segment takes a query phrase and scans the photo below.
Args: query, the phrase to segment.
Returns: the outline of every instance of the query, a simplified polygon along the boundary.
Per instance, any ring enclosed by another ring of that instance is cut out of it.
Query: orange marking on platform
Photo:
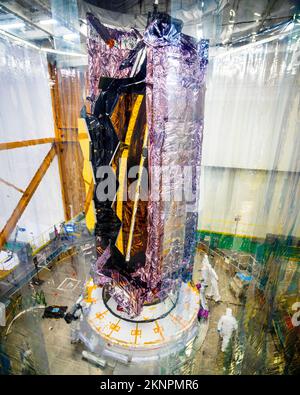
[[[110,326],[111,331],[109,335],[107,336],[110,337],[114,331],[117,332],[122,328],[118,325],[121,320],[118,320],[117,323],[112,323]]]
[[[138,323],[136,324],[136,328],[135,330],[131,330],[131,335],[136,337],[135,338],[134,344],[137,344],[137,337],[140,336],[141,338],[142,330],[139,330],[138,327]]]
[[[153,341],[145,342],[142,344],[146,345],[150,345],[159,344],[161,343],[161,340],[157,340]]]
[[[104,318],[105,314],[107,314],[108,310],[105,311],[101,313],[96,313],[96,319],[99,319],[100,320]]]
[[[160,335],[162,339],[162,340],[166,340],[165,339],[163,335],[163,330],[159,325],[156,320],[155,323],[156,327],[153,330],[155,334],[160,334]]]
[[[171,314],[169,314],[172,320],[177,323],[180,324],[180,325],[183,329],[185,326],[183,322],[182,322],[183,320],[178,318],[178,317],[175,316]]]
[[[132,342],[128,342],[123,340],[117,339],[113,337],[112,338],[111,336],[110,341],[118,343],[120,343],[126,347],[130,347],[128,346],[133,345],[133,343]]]
[[[92,298],[92,294],[93,290],[94,290],[98,287],[95,285],[89,285],[86,290],[87,292],[87,297],[83,300],[87,303],[95,303],[96,301],[96,299],[94,298]]]

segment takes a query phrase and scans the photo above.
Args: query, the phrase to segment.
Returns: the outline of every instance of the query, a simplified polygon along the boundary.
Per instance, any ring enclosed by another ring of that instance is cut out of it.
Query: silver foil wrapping
[[[144,37],[147,47],[147,114],[149,133],[149,168],[150,190],[148,212],[148,239],[146,257],[146,265],[138,271],[142,279],[147,282],[149,288],[154,289],[159,283],[161,288],[172,278],[177,278],[176,273],[182,273],[186,268],[191,271],[196,232],[203,128],[205,82],[205,73],[207,64],[208,48],[207,40],[197,41],[180,33],[169,36],[157,36],[150,27]],[[180,193],[184,188],[184,182],[190,183],[193,196],[187,196],[183,193],[180,201]],[[189,172],[190,176],[185,178],[185,168]]]
[[[132,49],[136,46],[138,38],[137,31],[133,30],[126,32],[116,29],[107,28],[110,37],[106,42],[96,30],[90,22],[88,17],[88,37],[87,41],[89,76],[89,86],[90,98],[93,102],[99,94],[99,90],[98,86],[100,77],[126,78],[130,76],[131,71],[131,67],[120,69],[121,64],[127,57]]]

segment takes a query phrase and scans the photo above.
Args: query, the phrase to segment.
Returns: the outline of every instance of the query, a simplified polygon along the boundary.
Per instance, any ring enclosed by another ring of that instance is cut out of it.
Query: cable
[[[44,309],[47,307],[44,305],[40,305],[38,306],[34,306],[24,310],[15,316],[11,322],[10,323],[5,334],[6,337],[9,333],[10,329],[15,321],[17,319],[21,316],[27,312],[34,311],[32,310],[39,309]]]

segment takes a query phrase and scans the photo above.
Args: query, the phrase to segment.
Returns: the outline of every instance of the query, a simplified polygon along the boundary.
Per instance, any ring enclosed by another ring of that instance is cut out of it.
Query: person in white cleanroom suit
[[[201,273],[201,277],[206,285],[208,285],[209,281],[210,264],[209,261],[207,254],[205,254],[203,259],[202,262]]]
[[[222,316],[221,317],[218,323],[218,324],[217,328],[219,333],[222,338],[222,347],[221,349],[224,353],[228,345],[233,332],[237,330],[238,324],[237,326],[237,321],[233,315],[232,316],[232,311],[231,307],[226,309],[226,314]]]
[[[209,310],[206,299],[205,294],[207,285],[203,282],[205,281],[201,281],[200,296],[200,303],[202,307],[206,310]]]
[[[73,307],[69,315],[71,314],[72,319],[66,322],[71,323],[71,343],[75,343],[79,342],[80,338],[79,333],[80,335],[80,329],[81,323],[83,319],[83,314],[84,310],[88,308],[89,304],[84,301],[83,296],[80,296],[76,303]]]
[[[207,297],[213,297],[214,301],[218,303],[221,299],[219,292],[218,285],[218,277],[215,271],[209,262],[208,256],[206,255],[205,254],[202,264],[201,272],[201,276],[204,281],[205,284],[209,287],[207,291]]]
[[[213,298],[215,302],[219,302],[221,299],[219,292],[218,283],[218,277],[215,271],[211,265],[210,268],[210,288],[209,288],[207,293],[207,297],[211,297]]]

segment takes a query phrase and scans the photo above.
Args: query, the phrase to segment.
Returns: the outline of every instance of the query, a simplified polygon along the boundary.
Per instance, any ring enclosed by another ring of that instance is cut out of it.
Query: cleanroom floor
[[[6,351],[10,357],[13,371],[22,374],[22,369],[28,370],[38,374],[80,374],[107,375],[112,374],[117,367],[107,365],[104,369],[98,368],[83,360],[81,354],[83,346],[79,344],[70,344],[70,325],[66,324],[64,320],[56,320],[42,319],[42,310],[38,310],[34,313],[25,314],[15,321],[6,342]],[[219,305],[209,299],[210,315],[208,329],[205,339],[196,354],[193,372],[195,374],[223,374],[223,360],[224,356],[220,349],[219,336],[217,330],[217,323],[220,317],[225,311],[226,307],[231,307],[235,316],[238,314],[239,303],[229,290],[230,277],[225,268],[224,264],[219,260],[215,266],[219,279],[220,294],[222,299]],[[43,290],[48,305],[64,305],[70,307],[75,303],[79,296],[89,271],[89,259],[84,255],[75,255],[55,264],[51,270],[43,270],[40,274],[40,278],[45,282],[40,286],[35,286],[36,291]],[[200,277],[200,266],[202,258],[202,251],[197,251],[194,270],[194,281],[198,281]],[[23,299],[32,295],[32,286],[26,285],[22,291]]]

